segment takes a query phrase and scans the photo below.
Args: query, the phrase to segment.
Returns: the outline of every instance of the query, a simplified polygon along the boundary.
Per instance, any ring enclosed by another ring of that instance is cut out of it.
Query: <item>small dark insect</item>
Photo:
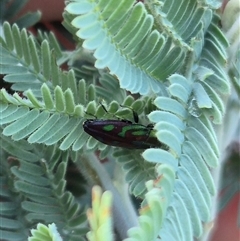
[[[132,149],[144,149],[157,147],[160,148],[163,146],[158,140],[155,135],[155,130],[154,132],[152,124],[146,126],[126,120],[115,120],[87,119],[83,125],[84,131],[99,141],[107,145],[120,147]],[[138,117],[136,113],[137,112],[133,112],[135,122],[138,121]],[[106,110],[104,106],[102,107]]]

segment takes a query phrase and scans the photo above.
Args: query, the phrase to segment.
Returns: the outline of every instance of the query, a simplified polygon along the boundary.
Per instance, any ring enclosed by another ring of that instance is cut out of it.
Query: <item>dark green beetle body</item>
[[[144,149],[157,147],[161,149],[162,145],[154,135],[154,131],[152,125],[145,126],[140,124],[134,123],[130,121],[124,120],[106,120],[94,119],[90,119],[85,121],[83,125],[84,131],[99,141],[107,145],[120,147],[132,149]]]

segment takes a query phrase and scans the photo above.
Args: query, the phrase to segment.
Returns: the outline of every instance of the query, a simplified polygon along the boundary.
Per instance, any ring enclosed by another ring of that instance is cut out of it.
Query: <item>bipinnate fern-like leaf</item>
[[[216,167],[218,163],[219,152],[217,145],[217,140],[212,125],[206,116],[202,112],[198,118],[188,112],[188,105],[184,104],[184,99],[189,99],[191,94],[191,82],[179,75],[174,75],[169,78],[170,84],[169,93],[175,98],[159,97],[154,101],[159,110],[153,112],[149,115],[149,119],[153,122],[157,122],[155,128],[157,131],[156,135],[158,139],[169,147],[169,151],[154,149],[148,149],[143,154],[144,159],[156,163],[166,163],[172,167],[176,172],[177,179],[174,188],[173,199],[169,206],[169,212],[166,213],[166,222],[160,232],[160,236],[166,238],[163,240],[174,240],[180,236],[179,240],[191,240],[191,236],[200,237],[202,234],[202,222],[208,222],[210,219],[211,196],[215,194],[215,189],[212,177],[208,167]],[[177,92],[173,91],[175,85],[184,86],[184,92]],[[172,231],[172,224],[180,226]],[[181,217],[187,220],[182,226]],[[183,216],[178,212],[181,208]],[[174,105],[170,103],[175,101]]]
[[[80,30],[75,34],[84,40],[83,47],[93,51],[97,60],[95,66],[100,67],[108,67],[112,73],[116,74],[120,81],[120,86],[134,93],[147,94],[151,90],[157,93],[164,89],[164,95],[156,98],[154,102],[159,110],[152,112],[149,116],[150,121],[155,123],[156,136],[162,143],[169,147],[169,150],[149,149],[143,153],[144,159],[154,163],[165,163],[171,166],[176,173],[177,178],[174,189],[173,200],[170,204],[171,210],[166,215],[166,219],[160,232],[160,236],[165,240],[191,240],[193,236],[198,237],[202,235],[202,222],[208,222],[211,218],[210,212],[211,202],[211,196],[215,194],[215,189],[209,167],[216,167],[218,163],[219,153],[216,136],[210,119],[217,124],[221,123],[224,111],[224,104],[221,96],[228,94],[230,89],[229,81],[224,69],[227,58],[225,50],[228,44],[217,25],[218,18],[213,14],[206,1],[173,1],[160,2],[155,4],[151,2],[147,5],[148,13],[142,3],[135,4],[124,1],[92,1],[74,1],[67,6],[67,12],[78,15],[71,23]],[[162,84],[168,75],[169,85],[165,89]],[[133,189],[137,187],[137,178],[130,181]],[[121,17],[115,18],[120,12],[126,21],[121,21]],[[172,74],[178,70],[187,76]],[[184,228],[181,220],[184,216],[187,220]],[[135,165],[129,163],[129,171]],[[194,175],[196,179],[191,178],[190,173]],[[180,225],[173,228],[173,224]],[[130,5],[125,9],[126,4]],[[154,22],[151,16],[155,17]],[[216,7],[216,3],[211,6]]]
[[[41,16],[41,12],[39,11],[33,12],[29,12],[21,16],[20,15],[21,12],[28,0],[18,1],[14,0],[10,2],[10,3],[6,1],[1,1],[0,4],[0,8],[2,11],[0,18],[1,23],[4,21],[14,22],[21,28],[28,28],[32,26],[38,22],[40,20]],[[15,17],[18,16],[17,18]]]
[[[54,50],[54,54],[59,62],[61,60],[60,58],[64,56],[64,53],[63,53],[59,43],[58,42],[55,35],[51,32],[50,33],[46,32],[44,32],[38,31],[38,35],[36,37],[38,41],[38,42],[42,43],[45,40],[47,40],[47,42],[49,45],[48,49],[49,48]]]
[[[0,220],[1,218],[0,226],[1,240],[12,240],[16,239],[21,240],[26,240],[27,237],[25,231],[26,226],[22,221],[24,217],[19,211],[21,208],[19,202],[21,199],[20,195],[18,195],[14,192],[12,184],[9,180],[11,173],[7,164],[7,161],[12,162],[17,161],[13,158],[8,158],[5,152],[1,148],[1,158],[0,181],[0,187],[1,209]],[[4,143],[5,148],[7,146],[11,148],[9,143]],[[16,155],[17,153],[19,151],[16,151]]]
[[[143,196],[146,192],[146,188],[145,184],[148,180],[156,178],[155,177],[155,165],[151,163],[144,161],[144,160],[140,155],[139,151],[133,151],[119,150],[115,150],[113,154],[116,159],[117,162],[119,162],[126,174],[125,175],[125,179],[129,185],[130,192],[135,196],[138,197],[143,197]]]
[[[192,38],[197,35],[197,33],[202,29],[202,24],[201,19],[206,12],[205,1],[199,2],[201,1],[196,1],[182,0],[178,1],[170,0],[168,1],[158,1],[158,3],[153,1],[147,1],[146,3],[147,7],[152,14],[157,17],[156,23],[161,31],[166,33],[171,36],[174,42],[179,41],[181,45],[186,47],[189,43]]]
[[[174,170],[170,166],[163,164],[158,167],[157,172],[157,180],[151,180],[146,183],[147,189],[147,193],[145,194],[145,198],[142,203],[142,206],[140,210],[139,223],[139,227],[135,227],[130,229],[128,233],[129,238],[123,240],[126,241],[136,241],[157,240],[158,235],[160,230],[164,224],[166,213],[171,199],[174,186],[175,178]],[[174,238],[170,240],[175,240]]]
[[[6,213],[0,213],[8,220],[5,225],[9,222],[15,223],[11,219],[16,219],[15,229],[12,227],[1,227],[2,237],[5,240],[13,240],[8,237],[4,238],[6,234],[13,236],[19,235],[19,240],[26,240],[26,237],[21,239],[24,234],[24,230],[28,230],[34,224],[41,222],[47,224],[54,222],[57,226],[62,236],[69,240],[82,240],[86,232],[85,227],[85,223],[86,219],[82,216],[83,214],[80,205],[76,202],[75,198],[70,192],[66,190],[66,184],[65,175],[69,156],[67,152],[59,155],[60,151],[52,147],[46,147],[39,145],[35,145],[34,147],[25,141],[11,142],[9,137],[1,136],[1,142],[5,143],[3,147],[2,154],[1,165],[6,167],[5,173],[1,173],[1,186],[5,183],[9,187],[7,192],[1,194],[1,197],[6,199],[9,207]],[[10,155],[19,156],[17,158],[9,156],[10,165],[3,159]],[[14,182],[11,183],[9,178],[14,176]],[[11,194],[11,189],[15,191]],[[3,228],[6,230],[2,232]]]
[[[224,112],[223,96],[228,94],[230,89],[229,80],[225,70],[227,59],[225,49],[229,45],[217,25],[219,20],[211,10],[218,5],[217,1],[195,1],[189,0],[173,1],[146,1],[146,5],[132,0],[104,0],[100,1],[88,0],[75,0],[70,2],[66,9],[70,13],[76,16],[72,22],[77,29],[77,36],[84,39],[83,47],[92,51],[96,60],[95,67],[100,68],[108,67],[111,73],[117,75],[121,87],[134,93],[147,94],[154,92],[146,102],[150,101],[154,98],[153,105],[144,103],[142,99],[133,103],[133,98],[126,98],[126,91],[118,92],[115,99],[130,102],[125,106],[136,106],[142,111],[144,104],[149,108],[149,120],[155,124],[156,137],[167,147],[163,149],[151,148],[142,153],[143,158],[150,163],[143,162],[139,157],[139,151],[130,152],[117,150],[114,155],[126,171],[126,179],[130,186],[130,190],[134,195],[143,197],[146,192],[143,182],[160,177],[155,181],[147,184],[148,193],[141,212],[140,227],[129,231],[129,240],[147,240],[150,236],[154,241],[158,235],[164,240],[188,241],[203,234],[202,223],[211,221],[211,200],[216,191],[210,169],[218,165],[219,153],[216,135],[213,124],[221,123]],[[101,86],[87,85],[84,80],[76,81],[73,71],[64,72],[57,66],[53,51],[57,46],[44,41],[38,44],[32,36],[28,37],[25,30],[20,31],[16,25],[11,28],[9,24],[4,24],[4,38],[1,38],[0,51],[3,56],[0,60],[0,71],[4,75],[4,80],[12,84],[12,89],[23,93],[26,99],[16,93],[12,95],[2,88],[0,95],[0,123],[3,129],[2,148],[7,152],[19,158],[20,168],[12,167],[10,172],[16,177],[15,188],[31,201],[23,201],[23,207],[27,214],[27,221],[43,220],[42,209],[46,208],[44,215],[46,221],[58,221],[64,217],[74,224],[74,220],[64,213],[61,217],[55,215],[62,209],[58,206],[50,210],[38,193],[44,193],[48,201],[55,201],[67,206],[71,214],[79,213],[79,206],[74,204],[72,195],[65,191],[64,173],[66,168],[67,151],[60,165],[56,160],[52,165],[37,161],[30,165],[30,161],[47,157],[35,153],[30,143],[52,145],[59,143],[60,150],[66,150],[71,147],[75,151],[80,151],[85,143],[87,148],[93,150],[97,147],[104,152],[100,154],[105,157],[110,148],[87,136],[83,131],[82,125],[84,116],[88,115],[100,118],[113,115],[119,112],[119,103],[113,101],[117,87],[116,77],[104,73],[100,79]],[[105,99],[110,105],[107,114],[96,102],[97,96]],[[29,170],[34,170],[39,176],[33,176]],[[78,240],[77,232],[73,239]],[[22,166],[32,167],[24,170]],[[52,191],[55,195],[52,200]],[[18,223],[15,224],[19,231]]]
[[[27,99],[23,98],[16,93],[10,95],[4,88],[0,92],[0,114],[0,123],[3,128],[3,134],[6,136],[11,136],[13,140],[18,141],[27,138],[28,143],[40,143],[48,145],[53,145],[61,141],[59,148],[62,150],[66,150],[71,147],[75,152],[79,150],[85,145],[90,149],[95,149],[98,147],[101,151],[105,150],[101,155],[102,159],[108,152],[109,148],[106,148],[106,145],[100,143],[93,138],[90,138],[83,130],[82,125],[84,120],[83,117],[89,113],[91,115],[100,117],[107,114],[101,105],[96,106],[95,98],[95,88],[91,87],[84,93],[86,84],[83,80],[78,83],[81,88],[82,98],[78,98],[81,102],[86,103],[88,99],[92,99],[86,107],[86,112],[83,111],[83,105],[75,103],[73,92],[68,88],[64,93],[58,85],[51,94],[51,89],[44,83],[41,88],[41,101],[37,98],[31,90],[26,91]],[[120,105],[116,102],[112,102],[109,111],[115,113],[118,109]],[[134,98],[125,98],[124,103],[132,104]],[[119,98],[123,100],[125,94],[124,92],[120,92]],[[127,110],[132,116],[131,110]]]
[[[42,41],[40,45],[32,35],[28,35],[26,29],[20,31],[17,25],[10,26],[9,23],[4,23],[3,28],[4,38],[0,38],[0,50],[1,54],[0,63],[0,73],[5,75],[4,78],[5,81],[11,83],[11,89],[15,91],[24,92],[30,89],[37,98],[41,98],[41,87],[44,82],[51,89],[51,93],[56,86],[60,86],[64,91],[69,88],[72,90],[75,101],[79,100],[77,89],[77,83],[73,71],[65,72],[60,69],[56,62],[57,62],[56,55],[58,58],[62,57],[58,44],[52,36],[49,44],[46,39]]]
[[[146,150],[143,154],[144,159],[157,163],[168,163],[176,172],[177,179],[174,188],[173,199],[169,206],[169,210],[166,214],[166,219],[160,232],[160,237],[164,240],[192,240],[192,236],[199,237],[203,234],[202,222],[207,222],[211,220],[211,198],[215,193],[215,187],[209,167],[215,167],[218,165],[219,153],[217,139],[210,117],[214,123],[221,123],[224,112],[224,104],[222,101],[222,96],[228,94],[230,89],[229,80],[224,71],[224,67],[227,57],[224,49],[227,45],[226,40],[214,22],[218,19],[216,17],[206,34],[207,39],[203,48],[203,52],[198,66],[194,72],[193,79],[189,80],[179,75],[172,75],[169,79],[170,84],[168,88],[169,97],[157,97],[154,102],[159,110],[153,112],[148,116],[151,121],[156,123],[155,128],[157,131],[156,135],[160,141],[169,146],[170,150],[167,152],[164,150]],[[215,86],[219,80],[222,84]]]
[[[26,92],[29,99],[22,99],[18,94],[10,95],[5,90],[1,90],[1,124],[5,126],[3,134],[7,136],[11,136],[15,140],[20,140],[28,136],[28,143],[44,143],[51,146],[60,140],[63,140],[60,148],[64,150],[66,149],[76,142],[79,143],[74,145],[74,149],[80,149],[84,142],[77,142],[80,137],[87,139],[87,135],[83,133],[82,124],[83,120],[78,118],[83,116],[83,106],[74,104],[74,98],[72,92],[68,89],[63,93],[61,87],[56,87],[54,93],[54,101],[49,88],[44,84],[41,89],[42,89],[43,102],[38,101],[31,91]],[[74,118],[69,118],[69,116],[74,116]]]
[[[28,238],[28,241],[43,241],[41,240],[48,241],[61,241],[63,240],[59,234],[57,230],[57,228],[55,224],[53,223],[54,224],[50,224],[47,226],[42,224],[38,224],[36,228],[31,230],[31,237]]]
[[[119,103],[123,103],[125,100],[127,96],[126,93],[126,91],[120,88],[119,85],[118,81],[112,75],[104,73],[99,79],[100,85],[98,86],[96,86],[96,94],[109,103],[112,102],[113,99]]]
[[[225,50],[228,45],[227,41],[220,30],[216,25],[219,18],[215,17],[209,28],[205,39],[205,43],[198,68],[194,72],[197,83],[201,85],[207,96],[211,97],[211,108],[206,108],[204,111],[208,116],[212,118],[214,123],[219,124],[222,120],[224,109],[224,104],[222,103],[221,96],[229,94],[230,91],[229,78],[226,73],[225,70],[227,59],[227,54]],[[198,91],[195,87],[194,91],[197,92]],[[205,97],[202,95],[202,99]]]
[[[45,40],[39,45],[32,36],[28,36],[25,29],[20,31],[16,25],[11,28],[9,24],[5,22],[4,27],[4,39],[1,38],[1,50],[2,56],[0,64],[0,72],[5,75],[4,80],[10,83],[13,90],[22,92],[28,99],[24,99],[16,93],[12,96],[3,89],[0,97],[4,104],[1,117],[5,119],[0,123],[6,127],[4,134],[8,136],[12,136],[14,140],[20,140],[27,137],[30,143],[44,143],[51,146],[57,142],[62,141],[60,149],[65,150],[72,146],[73,150],[77,151],[82,147],[88,137],[83,131],[82,124],[83,120],[79,118],[84,116],[82,105],[87,105],[86,110],[93,109],[92,115],[95,115],[96,107],[95,103],[91,102],[96,100],[98,96],[107,100],[111,101],[113,97],[121,103],[126,97],[126,91],[120,90],[116,78],[104,73],[100,79],[101,86],[87,85],[84,80],[76,81],[73,71],[63,72],[56,63],[55,52],[61,57],[60,49],[53,35],[50,35],[50,44]],[[96,148],[97,142],[90,138],[89,145],[90,149]],[[118,95],[115,94],[116,88],[119,88]],[[106,145],[101,145],[100,149],[105,149]],[[5,106],[6,102],[12,106]],[[112,81],[111,85],[107,84]]]
[[[211,196],[215,194],[215,189],[213,180],[209,168],[218,166],[219,153],[216,136],[211,122],[208,117],[210,112],[215,123],[221,122],[224,110],[224,105],[220,96],[229,92],[229,82],[227,77],[223,74],[221,78],[228,90],[209,88],[205,86],[213,86],[219,72],[223,73],[223,62],[219,56],[224,56],[225,53],[219,49],[212,54],[217,61],[210,63],[215,67],[216,71],[211,71],[206,68],[206,61],[204,67],[199,66],[198,73],[202,73],[197,78],[193,78],[194,82],[188,80],[179,75],[173,75],[169,78],[170,86],[168,87],[169,97],[157,97],[154,101],[159,110],[153,112],[148,116],[152,122],[156,122],[155,128],[157,131],[156,135],[160,141],[170,147],[170,153],[163,150],[147,150],[142,154],[146,160],[157,163],[161,163],[165,162],[172,166],[176,172],[178,179],[176,180],[172,202],[169,206],[170,210],[165,217],[171,222],[165,222],[160,235],[165,240],[183,240],[191,240],[191,236],[200,237],[202,234],[202,222],[208,222],[211,218],[210,212],[211,204]],[[219,32],[218,40],[219,39],[226,43]],[[181,225],[181,216],[185,219],[184,225]],[[211,30],[212,40],[216,32]],[[181,214],[177,216],[177,210],[182,210]],[[173,229],[173,225],[179,225],[178,228]],[[207,43],[206,49],[210,48]],[[207,98],[203,99],[205,95]]]
[[[120,1],[113,0],[109,1],[81,1],[77,0],[67,5],[66,9],[69,13],[79,15],[71,22],[79,31],[75,34],[84,40],[83,47],[93,51],[97,60],[95,64],[98,68],[108,67],[113,75],[114,74],[120,79],[120,86],[134,93],[146,94],[152,91],[158,93],[161,89],[161,83],[165,80],[167,76],[177,71],[181,67],[186,54],[192,48],[188,45],[190,39],[196,36],[202,27],[202,18],[205,13],[205,8],[193,1],[182,1],[173,8],[176,14],[172,15],[177,19],[182,12],[175,10],[187,5],[192,13],[191,15],[185,14],[185,18],[181,18],[180,22],[174,22],[174,19],[170,18],[171,14],[167,15],[172,23],[166,21],[165,16],[166,4],[160,9],[150,9],[153,15],[149,14],[143,4],[140,2],[136,4],[134,0]],[[160,20],[155,22],[153,18],[154,14]],[[171,33],[171,37],[166,37],[166,33]],[[176,27],[174,32],[171,24]],[[191,24],[185,25],[186,22]]]

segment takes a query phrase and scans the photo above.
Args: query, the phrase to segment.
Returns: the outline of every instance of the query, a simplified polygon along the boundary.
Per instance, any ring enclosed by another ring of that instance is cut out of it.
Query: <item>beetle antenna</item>
[[[118,117],[117,116],[113,114],[108,112],[108,111],[101,101],[99,103],[103,109],[107,114],[111,115],[116,118],[120,118]]]
[[[105,112],[108,113],[107,109],[106,108],[102,103],[101,100],[99,103],[102,107]]]
[[[120,105],[121,107],[130,109],[132,111],[133,115],[133,116],[135,123],[138,123],[139,119],[138,114],[137,115],[136,111],[132,110],[134,109],[128,106]]]
[[[84,110],[85,114],[92,116],[96,119],[97,119],[97,116],[94,115],[85,111]]]

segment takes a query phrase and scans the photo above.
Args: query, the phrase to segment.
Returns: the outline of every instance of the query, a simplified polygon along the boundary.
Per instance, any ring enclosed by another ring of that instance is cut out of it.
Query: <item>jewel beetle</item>
[[[84,131],[99,141],[107,145],[126,148],[131,149],[144,149],[157,147],[160,148],[164,146],[158,141],[155,135],[155,130],[154,132],[152,124],[146,126],[126,120],[118,120],[110,119],[106,120],[98,119],[87,119],[83,124]],[[139,120],[134,111],[133,114],[135,120]]]

